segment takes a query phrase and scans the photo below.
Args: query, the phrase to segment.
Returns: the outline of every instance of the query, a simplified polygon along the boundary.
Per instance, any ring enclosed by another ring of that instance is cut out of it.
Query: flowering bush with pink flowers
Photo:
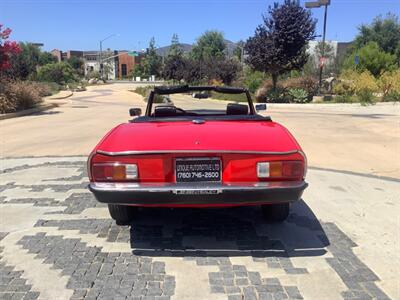
[[[10,56],[16,54],[20,53],[20,48],[17,42],[13,41],[9,41],[8,39],[11,33],[11,29],[7,28],[3,29],[3,25],[1,23],[0,25],[0,72],[1,72],[10,68],[11,67],[10,62]]]

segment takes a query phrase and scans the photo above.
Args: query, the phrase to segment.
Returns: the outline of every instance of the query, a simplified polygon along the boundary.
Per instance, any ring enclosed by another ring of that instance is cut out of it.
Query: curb
[[[72,91],[69,91],[69,94],[65,96],[57,97],[57,94],[52,96],[46,97],[47,100],[52,100],[65,99],[70,97],[74,94],[73,93]]]
[[[28,115],[33,114],[39,112],[45,111],[59,106],[58,104],[44,104],[37,107],[16,112],[12,113],[2,114],[0,114],[0,120],[2,120],[19,117]]]

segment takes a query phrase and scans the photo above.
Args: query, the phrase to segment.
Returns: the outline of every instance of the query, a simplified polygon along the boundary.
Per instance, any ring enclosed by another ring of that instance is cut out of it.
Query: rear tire
[[[263,205],[261,207],[263,214],[267,221],[267,222],[274,223],[282,222],[287,219],[290,209],[290,204],[288,203],[283,203],[279,204]]]
[[[130,223],[133,220],[135,209],[136,211],[135,207],[128,206],[124,205],[108,204],[108,207],[110,215],[116,222],[117,225],[126,225]]]

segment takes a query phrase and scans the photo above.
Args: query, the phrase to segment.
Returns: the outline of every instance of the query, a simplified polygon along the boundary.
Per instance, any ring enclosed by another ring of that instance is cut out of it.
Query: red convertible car
[[[289,213],[290,203],[299,199],[307,185],[305,178],[307,166],[306,157],[298,143],[285,127],[272,121],[270,117],[262,116],[255,111],[267,109],[265,104],[259,104],[254,107],[250,94],[246,89],[240,88],[205,86],[179,86],[177,87],[155,87],[149,96],[145,115],[141,116],[141,109],[135,108],[130,109],[130,115],[134,117],[129,123],[120,124],[109,132],[93,150],[88,160],[89,188],[97,200],[108,204],[110,215],[119,224],[127,224],[132,220],[135,210],[139,207],[221,207],[260,205],[267,220],[273,222],[285,221]],[[205,99],[211,93],[225,93],[227,98],[242,96],[247,102],[224,101]]]

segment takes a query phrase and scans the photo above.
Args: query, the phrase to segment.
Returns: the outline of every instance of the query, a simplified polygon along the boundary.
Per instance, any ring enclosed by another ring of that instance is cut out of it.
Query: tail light
[[[304,163],[301,161],[275,161],[271,162],[257,162],[257,174],[258,178],[263,179],[274,178],[274,179],[278,178],[291,179],[301,179],[304,177],[305,169]]]
[[[95,163],[92,167],[91,174],[93,181],[97,182],[106,181],[134,181],[138,179],[138,169],[136,164],[107,163]]]

